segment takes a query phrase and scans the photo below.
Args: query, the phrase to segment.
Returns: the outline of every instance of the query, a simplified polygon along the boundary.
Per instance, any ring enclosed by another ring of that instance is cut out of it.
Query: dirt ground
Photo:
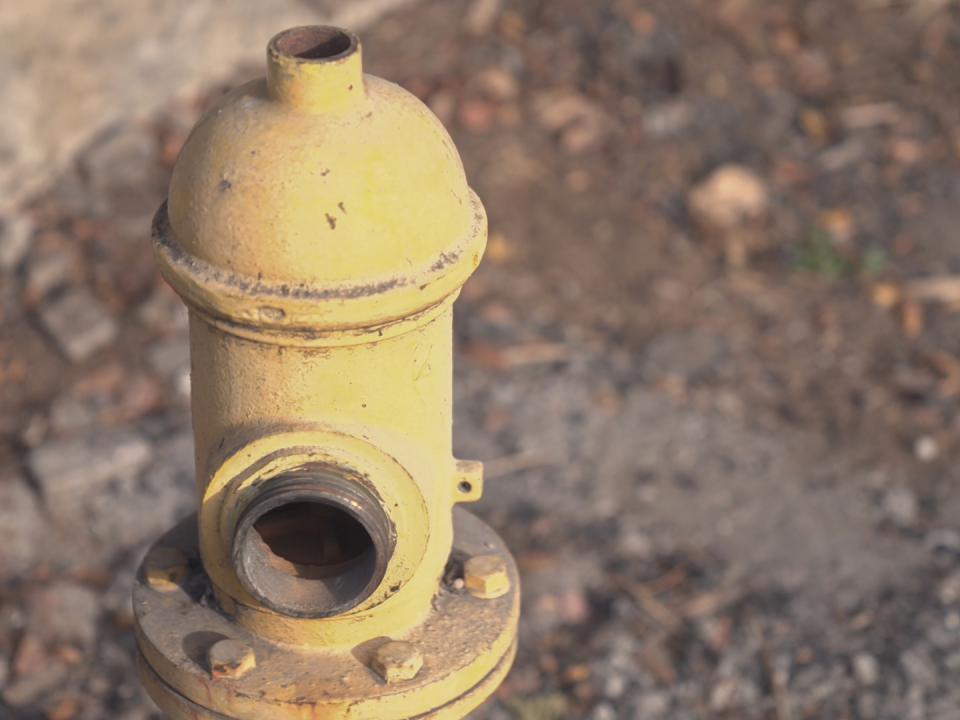
[[[456,455],[486,461],[489,492],[474,509],[504,535],[522,567],[524,592],[520,655],[502,689],[474,715],[488,720],[635,719],[960,718],[960,489],[955,464],[960,444],[960,122],[960,11],[952,2],[860,0],[427,0],[391,16],[362,37],[367,71],[399,83],[426,102],[448,127],[489,214],[491,237],[485,262],[464,289],[456,311]],[[0,240],[0,572],[0,720],[158,718],[132,671],[129,593],[138,554],[194,503],[189,423],[189,369],[183,310],[156,274],[146,234],[180,145],[196,117],[223,89],[105,134]]]

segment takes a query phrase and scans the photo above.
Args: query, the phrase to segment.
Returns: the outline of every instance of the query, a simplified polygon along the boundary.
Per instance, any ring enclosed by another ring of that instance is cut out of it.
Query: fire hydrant
[[[489,695],[504,677],[515,655],[519,597],[518,570],[505,546],[492,530],[456,504],[479,499],[482,489],[482,465],[452,456],[452,303],[481,258],[487,237],[484,208],[468,185],[455,146],[438,120],[415,97],[389,82],[363,74],[358,38],[335,27],[300,27],[277,34],[267,46],[267,77],[234,89],[204,114],[188,138],[174,168],[169,195],[153,222],[154,251],[164,276],[189,307],[198,511],[158,541],[146,554],[133,594],[140,674],[153,701],[171,718],[224,720],[461,718]]]

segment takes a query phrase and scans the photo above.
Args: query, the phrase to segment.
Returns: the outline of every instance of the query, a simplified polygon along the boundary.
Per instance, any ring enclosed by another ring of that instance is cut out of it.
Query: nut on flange
[[[232,639],[225,639],[217,642],[208,649],[206,656],[210,671],[212,676],[233,679],[240,678],[256,666],[256,660],[254,652],[246,643]]]
[[[189,564],[186,554],[180,550],[168,547],[152,547],[143,561],[143,570],[147,584],[152,588],[159,591],[168,591],[176,589],[188,570]]]
[[[378,648],[371,661],[372,668],[388,683],[394,683],[413,679],[423,666],[423,656],[417,647],[411,643],[402,641],[392,641],[386,643]]]
[[[493,555],[480,555],[469,558],[464,565],[464,580],[467,588],[471,595],[483,599],[493,599],[501,597],[509,591],[510,583],[506,562],[500,557]]]

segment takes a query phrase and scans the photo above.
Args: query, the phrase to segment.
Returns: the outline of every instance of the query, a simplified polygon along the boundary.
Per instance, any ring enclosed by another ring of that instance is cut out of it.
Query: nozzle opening
[[[321,502],[292,502],[267,512],[253,524],[252,532],[257,534],[267,553],[267,560],[275,568],[295,577],[317,579],[339,575],[368,561],[376,551],[373,540],[363,524],[344,509]]]
[[[242,513],[234,535],[233,565],[242,586],[255,598],[266,606],[285,615],[318,618],[338,615],[354,607],[370,596],[382,581],[393,549],[393,528],[378,500],[357,480],[327,466],[312,466],[268,480]]]
[[[305,26],[291,29],[277,36],[274,41],[277,49],[282,55],[303,60],[330,60],[349,53],[355,46],[355,37],[337,28],[322,26]]]

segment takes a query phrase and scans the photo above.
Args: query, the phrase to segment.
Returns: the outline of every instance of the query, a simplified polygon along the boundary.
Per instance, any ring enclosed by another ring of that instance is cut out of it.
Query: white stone
[[[0,224],[0,270],[9,271],[15,270],[26,254],[29,247],[29,243],[34,229],[32,221],[27,215],[14,215]],[[4,170],[0,168],[0,178]]]
[[[928,463],[934,461],[939,455],[939,446],[936,440],[929,436],[922,436],[914,442],[914,452],[916,456],[921,462]]]
[[[153,458],[152,445],[141,436],[129,432],[115,431],[100,436],[93,442],[74,440],[48,443],[30,452],[27,463],[40,485],[48,508],[55,517],[71,517],[80,510],[80,499],[95,494],[111,481],[132,482]]]
[[[689,210],[696,220],[707,227],[717,230],[729,230],[764,217],[768,207],[769,199],[766,186],[762,178],[749,168],[734,164],[721,166],[691,191],[688,200]]]
[[[66,293],[42,309],[40,313],[40,318],[44,328],[53,338],[66,357],[73,362],[81,362],[89,358],[98,350],[112,342],[120,331],[117,321],[87,288],[77,288]]]
[[[616,710],[610,703],[600,702],[594,709],[591,716],[593,720],[615,720],[616,716]]]
[[[148,116],[177,96],[189,96],[202,88],[230,79],[240,65],[262,67],[266,44],[273,34],[295,25],[323,22],[359,31],[400,5],[411,4],[413,0],[341,0],[325,3],[330,12],[324,14],[300,0],[170,0],[162,3],[149,0],[36,0],[21,2],[0,2],[0,87],[4,87],[4,111],[0,134],[0,215],[7,215],[69,164],[75,154],[102,130],[134,115]]]
[[[911,489],[899,487],[888,490],[883,497],[883,508],[886,515],[896,526],[906,529],[915,526],[919,519],[919,503],[915,494]]]
[[[34,564],[40,552],[44,524],[36,495],[29,487],[19,472],[9,466],[0,470],[0,581],[9,580],[30,569]]]
[[[852,667],[854,675],[860,684],[867,687],[874,685],[879,679],[880,668],[876,657],[869,653],[865,652],[860,652],[855,655],[852,662]]]

